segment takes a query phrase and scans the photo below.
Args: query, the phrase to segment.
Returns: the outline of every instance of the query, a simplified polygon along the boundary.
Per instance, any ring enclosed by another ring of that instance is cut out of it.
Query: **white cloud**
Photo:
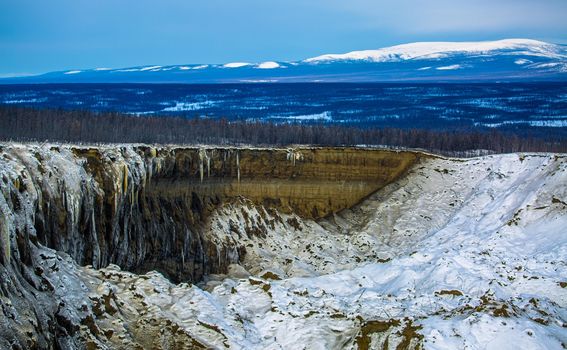
[[[394,3],[370,0],[352,0],[347,2],[339,1],[330,1],[337,10],[353,13],[359,16],[360,20],[359,25],[367,30],[378,29],[386,29],[388,33],[401,34],[421,34],[444,33],[442,34],[476,31],[493,33],[497,31],[514,31],[535,29],[540,30],[552,30],[561,32],[567,30],[567,22],[564,17],[567,12],[567,1],[561,0],[534,1],[528,0],[501,0],[497,1],[489,0],[440,0],[432,1],[410,0],[399,0]]]

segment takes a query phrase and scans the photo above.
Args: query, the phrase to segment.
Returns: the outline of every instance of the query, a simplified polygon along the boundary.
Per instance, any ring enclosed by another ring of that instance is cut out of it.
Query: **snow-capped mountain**
[[[329,54],[307,59],[305,62],[314,63],[340,61],[396,62],[410,60],[425,60],[449,58],[453,55],[484,55],[488,56],[505,55],[523,55],[555,59],[563,59],[567,58],[565,48],[557,45],[529,39],[509,39],[505,40],[480,42],[423,42],[406,44],[383,48],[376,50],[354,51],[346,54]]]
[[[101,68],[55,72],[36,76],[2,79],[1,83],[41,83],[90,82],[103,83],[107,82],[198,83],[282,82],[369,82],[392,81],[506,81],[567,80],[567,46],[526,39],[506,39],[508,40],[473,42],[424,42],[405,44],[373,50],[355,51],[343,54],[328,54],[293,62],[268,61],[259,63],[235,62],[220,64],[196,64],[163,66],[155,65],[116,69]]]

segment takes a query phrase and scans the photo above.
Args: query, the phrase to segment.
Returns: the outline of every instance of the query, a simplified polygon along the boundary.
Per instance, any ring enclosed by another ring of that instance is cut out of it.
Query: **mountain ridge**
[[[503,50],[526,49],[531,55],[567,59],[566,53],[556,53],[561,46],[536,40],[528,39],[505,39],[495,41],[461,42],[417,42],[386,47],[375,50],[352,51],[344,54],[327,54],[307,59],[303,62],[317,62],[340,60],[368,60],[376,62],[382,62],[399,60],[441,58],[452,53],[466,52],[469,53],[486,53],[498,50]]]
[[[386,47],[374,50],[353,51],[342,54],[326,54],[297,61],[231,62],[220,64],[151,65],[112,69],[108,68],[76,69],[47,73],[35,76],[15,77],[0,79],[0,83],[147,83],[257,83],[280,82],[375,82],[402,81],[504,81],[567,80],[567,46],[529,39],[505,39],[494,41],[462,42],[419,42]]]

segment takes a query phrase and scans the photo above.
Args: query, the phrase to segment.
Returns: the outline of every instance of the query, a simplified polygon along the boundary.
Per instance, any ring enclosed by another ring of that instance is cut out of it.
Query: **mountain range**
[[[27,83],[215,83],[294,82],[345,82],[476,81],[494,82],[505,81],[567,81],[567,46],[528,39],[505,39],[507,40],[472,42],[422,42],[399,45],[373,50],[355,51],[343,54],[327,54],[293,62],[271,61],[257,63],[243,62],[233,62],[221,64],[154,65],[112,69],[108,68],[76,69],[54,72],[34,76],[16,77],[0,79],[0,84]]]

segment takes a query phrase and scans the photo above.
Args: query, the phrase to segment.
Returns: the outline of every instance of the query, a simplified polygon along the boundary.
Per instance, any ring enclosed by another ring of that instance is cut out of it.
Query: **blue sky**
[[[221,63],[235,61],[296,60],[327,53],[338,53],[362,49],[371,49],[403,43],[419,41],[445,41],[488,40],[507,38],[529,38],[567,44],[567,0],[397,0],[393,1],[349,0],[204,0],[33,0],[0,0],[0,76],[38,73],[56,70],[104,67],[110,68],[152,64]]]

